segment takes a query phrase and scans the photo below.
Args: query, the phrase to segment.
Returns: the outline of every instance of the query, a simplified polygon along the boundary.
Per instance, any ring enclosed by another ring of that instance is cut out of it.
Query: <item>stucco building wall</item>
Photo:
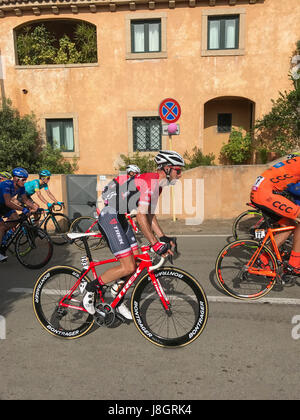
[[[167,97],[174,97],[181,104],[180,135],[173,138],[173,148],[182,153],[198,145],[205,153],[214,152],[217,157],[223,141],[228,141],[229,134],[217,134],[215,126],[205,127],[205,104],[215,98],[225,98],[225,102],[233,98],[242,98],[254,104],[255,119],[270,110],[272,98],[277,98],[279,91],[289,90],[292,86],[288,77],[291,56],[299,35],[299,0],[217,1],[150,2],[140,4],[116,1],[113,8],[109,2],[95,3],[96,10],[84,2],[76,4],[45,2],[36,3],[29,1],[16,3],[9,0],[0,2],[0,48],[3,78],[3,92],[23,114],[34,112],[43,129],[45,118],[64,117],[73,118],[76,143],[75,152],[65,155],[78,158],[78,173],[86,174],[103,173],[113,173],[118,166],[120,154],[132,153],[132,137],[130,119],[133,115],[157,115],[160,102]],[[48,19],[78,19],[93,23],[97,28],[98,63],[87,65],[65,65],[30,67],[16,65],[14,29],[27,22]],[[166,26],[165,53],[163,58],[128,59],[128,21],[132,16],[163,17]],[[207,55],[205,51],[205,18],[211,13],[226,13],[239,13],[243,16],[241,38],[241,50],[235,55]],[[235,111],[237,120],[246,126],[250,124],[249,111],[243,106]],[[163,137],[163,148],[168,147],[167,137]],[[218,111],[210,107],[210,113]]]

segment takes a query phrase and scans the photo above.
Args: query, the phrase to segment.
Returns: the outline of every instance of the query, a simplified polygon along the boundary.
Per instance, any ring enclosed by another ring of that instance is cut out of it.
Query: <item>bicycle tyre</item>
[[[226,293],[235,298],[243,300],[254,300],[262,297],[271,291],[275,284],[278,268],[276,257],[270,249],[266,246],[261,249],[268,257],[269,268],[264,267],[266,270],[270,269],[275,272],[275,276],[267,276],[251,274],[247,272],[247,264],[252,256],[261,245],[256,240],[240,240],[229,243],[222,249],[217,258],[215,266],[216,277],[219,284]],[[261,263],[258,256],[256,265],[253,267],[262,268]]]
[[[38,269],[44,267],[49,262],[52,257],[53,253],[53,245],[51,240],[47,234],[44,230],[36,227],[28,226],[22,230],[18,236],[17,236],[15,244],[15,253],[18,260],[21,264],[27,268],[32,269]],[[32,235],[29,239],[28,235]]]
[[[79,269],[68,266],[57,266],[49,269],[39,276],[34,288],[33,295],[33,307],[36,318],[44,329],[49,333],[54,336],[68,340],[78,338],[87,333],[92,327],[94,323],[94,319],[92,315],[74,308],[59,308],[58,303],[75,284],[77,280],[81,277],[81,273]],[[88,282],[91,281],[86,275],[83,279]]]
[[[171,302],[171,309],[172,313],[167,314],[155,289],[147,272],[138,282],[133,291],[131,301],[131,310],[134,322],[136,327],[142,336],[157,346],[171,348],[184,346],[194,341],[203,331],[207,321],[208,313],[208,302],[204,291],[196,279],[186,272],[178,268],[170,267],[164,267],[154,272],[162,287]]]
[[[90,231],[91,226],[98,220],[91,216],[82,216],[73,220],[70,227],[70,232],[79,233],[83,233],[94,232],[98,234],[101,234],[98,223],[95,224]],[[88,237],[88,243],[91,250],[96,250],[102,248],[106,246],[106,240],[102,237],[98,238]],[[80,250],[85,250],[84,244],[80,241],[75,241],[74,243]]]
[[[265,220],[261,212],[254,210],[246,210],[237,217],[234,222],[232,228],[232,233],[235,240],[250,239],[254,239],[255,235],[255,228],[263,228]]]
[[[65,214],[61,213],[53,213],[53,215],[49,215],[45,222],[44,228],[47,233],[55,245],[63,245],[69,242],[65,236],[70,230],[71,222],[69,218]]]

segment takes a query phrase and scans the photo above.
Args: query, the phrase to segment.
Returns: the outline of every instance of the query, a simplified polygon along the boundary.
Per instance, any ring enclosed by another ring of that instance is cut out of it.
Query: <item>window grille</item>
[[[160,117],[133,117],[133,151],[155,151],[161,149],[162,141],[162,132],[161,121]]]
[[[218,113],[217,129],[218,133],[226,133],[231,132],[232,124],[232,114],[226,113],[220,113],[219,115]]]

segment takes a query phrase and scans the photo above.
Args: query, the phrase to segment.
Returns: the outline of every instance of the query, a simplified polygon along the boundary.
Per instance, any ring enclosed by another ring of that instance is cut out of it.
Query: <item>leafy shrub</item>
[[[203,153],[199,148],[195,146],[192,150],[193,153],[191,154],[186,151],[183,156],[185,160],[186,166],[185,164],[185,169],[189,169],[194,168],[200,166],[209,166],[214,165],[215,154],[211,153],[205,156]]]
[[[153,155],[149,154],[140,156],[139,152],[135,152],[133,156],[128,156],[121,154],[120,156],[124,162],[124,164],[120,164],[118,170],[122,171],[126,170],[126,166],[130,164],[132,164],[137,165],[140,169],[142,173],[157,171],[156,170],[157,167],[155,162],[154,161]]]
[[[244,137],[241,127],[237,130],[233,128],[231,133],[227,144],[223,144],[220,154],[220,160],[222,163],[237,164],[235,165],[243,164],[247,163],[251,156],[252,143],[251,138],[251,134],[247,132]]]
[[[36,26],[32,26],[28,25],[22,29],[21,33],[17,33],[17,42],[16,40],[18,60],[20,65],[64,64],[85,63],[92,63],[97,62],[97,41],[96,28],[92,25],[83,22],[76,25],[72,35],[72,39],[66,34],[59,38],[47,28],[45,24],[40,24]]]
[[[76,161],[71,162],[64,160],[60,150],[55,150],[49,145],[43,149],[40,133],[37,128],[36,120],[34,114],[26,115],[21,117],[18,111],[12,107],[11,100],[5,100],[0,111],[0,171],[6,170],[9,171],[18,166],[23,167],[31,173],[38,173],[42,168],[46,168],[53,173],[73,173],[77,167]]]

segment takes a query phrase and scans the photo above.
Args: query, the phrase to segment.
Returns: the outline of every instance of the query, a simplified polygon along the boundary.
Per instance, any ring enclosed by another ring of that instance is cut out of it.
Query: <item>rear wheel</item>
[[[88,216],[83,216],[75,219],[72,223],[70,227],[70,232],[79,233],[87,233],[94,232],[96,237],[88,237],[88,244],[91,250],[95,250],[106,246],[106,242],[101,233],[99,229],[98,221],[96,218]],[[85,249],[82,241],[74,241],[75,245],[79,248],[83,250]]]
[[[94,321],[93,316],[83,310],[82,303],[82,294],[79,280],[81,276],[81,272],[76,268],[65,266],[57,266],[45,271],[38,279],[35,285],[33,295],[33,306],[35,315],[42,326],[46,331],[55,336],[67,339],[71,339],[78,338],[85,334],[92,328]],[[82,281],[90,282],[89,278],[85,276]]]
[[[170,302],[170,309],[166,311],[161,302],[161,300],[148,274],[144,275],[137,284],[133,292],[131,302],[131,309],[136,327],[143,336],[152,343],[158,346],[165,347],[175,347],[184,346],[195,340],[202,332],[206,324],[208,315],[208,302],[204,291],[198,282],[188,273],[180,269],[172,267],[165,267],[154,272],[156,278],[159,282],[164,293]]]
[[[44,267],[50,260],[53,254],[53,245],[49,237],[45,231],[39,228],[31,226],[23,226],[21,231],[16,240],[15,245],[15,250],[16,256],[20,263],[26,267],[32,269],[38,269]]]

